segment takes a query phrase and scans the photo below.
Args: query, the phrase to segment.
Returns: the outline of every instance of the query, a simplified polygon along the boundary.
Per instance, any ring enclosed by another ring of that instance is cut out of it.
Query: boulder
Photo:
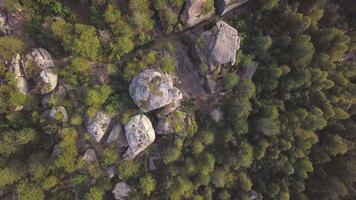
[[[89,119],[89,123],[88,124],[87,129],[89,133],[96,142],[100,142],[100,141],[104,135],[110,123],[110,117],[103,112],[101,111],[96,114],[96,115],[93,119]]]
[[[236,52],[240,47],[240,39],[237,30],[232,27],[225,22],[220,20],[216,23],[216,27],[209,31],[203,32],[201,36],[198,39],[195,46],[196,51],[200,58],[201,62],[208,65],[211,71],[215,70],[216,65],[228,64],[233,65],[236,59]]]
[[[59,155],[61,150],[60,151],[60,146],[61,145],[58,144],[54,145],[52,152],[51,157],[54,157]]]
[[[20,93],[25,94],[29,93],[28,92],[28,85],[27,80],[24,75],[21,63],[21,59],[19,54],[16,54],[11,60],[9,64],[9,72],[13,73],[15,79],[16,85]]]
[[[137,106],[144,112],[148,112],[168,105],[172,103],[177,104],[181,101],[182,97],[182,93],[177,88],[173,86],[173,81],[171,76],[167,74],[162,74],[154,70],[148,69],[139,74],[132,80],[129,88],[129,92],[131,97]]]
[[[51,93],[46,94],[42,99],[41,104],[44,106],[48,106],[48,105],[53,98],[55,98],[57,102],[63,102],[65,100],[66,96],[66,88],[61,85],[60,85]]]
[[[127,150],[123,156],[127,159],[134,159],[136,156],[138,154],[144,150],[154,141],[155,137],[155,132],[149,119],[144,115],[140,114],[131,118],[127,124],[125,126],[125,133],[129,148]]]
[[[158,154],[159,155],[154,155],[150,157],[149,158],[149,170],[152,171],[157,169],[155,162],[156,162],[156,161],[161,159],[160,155]]]
[[[211,17],[214,13],[214,5],[213,7],[214,1],[212,0],[187,0],[185,8],[183,12],[183,22],[189,27],[193,26]],[[212,4],[212,9],[211,6],[211,5],[208,4]]]
[[[52,108],[49,113],[49,115],[52,119],[57,120],[59,119],[64,123],[68,122],[68,114],[66,110],[63,106],[60,106],[56,108]]]
[[[115,187],[112,192],[113,192],[114,196],[116,200],[124,200],[128,197],[130,192],[131,192],[131,187],[125,182],[120,182],[118,183],[117,183]]]
[[[89,163],[92,162],[96,161],[97,159],[96,154],[94,149],[88,148],[90,149],[87,149],[83,157],[83,159],[84,161]]]
[[[24,70],[26,77],[35,80],[36,86],[36,91],[41,94],[46,94],[54,90],[57,84],[58,78],[56,73],[54,69],[55,66],[52,58],[48,51],[42,48],[36,48],[26,55],[26,59],[24,63]]]

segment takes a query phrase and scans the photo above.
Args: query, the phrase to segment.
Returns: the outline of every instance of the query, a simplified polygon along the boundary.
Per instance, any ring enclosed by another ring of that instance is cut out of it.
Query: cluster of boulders
[[[216,27],[211,30],[202,33],[201,37],[197,41],[195,47],[197,53],[202,63],[208,65],[211,71],[215,70],[217,65],[229,64],[233,65],[235,63],[237,50],[240,48],[240,38],[236,29],[235,29],[225,22],[220,20],[216,23]]]
[[[13,74],[15,81],[17,87],[19,92],[26,95],[30,90],[37,94],[46,94],[54,90],[57,85],[57,74],[55,71],[55,67],[54,62],[51,56],[48,51],[42,48],[35,48],[22,59],[20,55],[16,54],[10,61],[8,65],[9,72]],[[30,88],[29,85],[30,80],[34,82],[34,86]],[[17,111],[22,110],[23,106],[20,107],[15,110]]]

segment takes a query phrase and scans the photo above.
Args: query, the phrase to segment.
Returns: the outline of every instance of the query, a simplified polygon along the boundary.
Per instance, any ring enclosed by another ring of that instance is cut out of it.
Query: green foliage
[[[109,165],[114,164],[117,159],[118,159],[117,150],[115,146],[116,145],[113,145],[109,147],[104,150],[103,160],[104,164],[108,166]]]
[[[239,76],[233,73],[228,73],[230,74],[227,74],[224,78],[223,82],[224,86],[225,89],[230,90],[235,86],[238,84],[239,80]]]
[[[17,196],[19,200],[44,200],[45,198],[44,192],[38,187],[27,184],[20,184],[17,188]]]
[[[91,189],[90,187],[89,193],[86,194],[86,199],[91,200],[102,200],[104,196],[104,191],[98,187],[92,187]]]
[[[152,176],[148,175],[147,175],[144,177],[140,178],[140,188],[142,192],[143,193],[148,196],[150,196],[151,192],[153,192],[155,190],[156,186],[156,181]]]
[[[12,184],[21,179],[22,174],[15,168],[11,168],[5,167],[0,169],[0,177],[3,177],[0,180],[0,188],[1,188],[7,185]]]
[[[165,57],[161,60],[161,64],[160,67],[161,71],[165,72],[166,73],[174,73],[175,71],[175,62],[174,58],[170,57]]]
[[[16,54],[14,53],[19,53],[23,52],[24,48],[24,44],[23,41],[11,36],[3,36],[5,37],[0,37],[0,62],[8,61]]]
[[[130,160],[123,160],[119,165],[117,169],[118,175],[120,178],[121,179],[126,180],[133,176],[139,171],[140,167],[140,166],[137,162]]]
[[[36,139],[37,135],[37,134],[34,129],[26,128],[21,130],[17,131],[6,132],[2,133],[0,143],[0,154],[4,156],[9,156],[20,150],[20,149],[23,145],[27,144]]]

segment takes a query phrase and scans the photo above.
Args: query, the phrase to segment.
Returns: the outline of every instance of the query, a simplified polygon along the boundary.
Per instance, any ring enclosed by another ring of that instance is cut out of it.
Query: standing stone
[[[132,81],[129,88],[129,92],[131,97],[137,106],[144,112],[148,112],[156,109],[161,108],[170,104],[179,102],[182,98],[182,93],[177,88],[173,86],[173,81],[171,76],[167,74],[162,74],[154,70],[147,69],[136,76]]]
[[[130,192],[131,192],[131,187],[125,182],[120,182],[118,183],[117,183],[115,187],[112,192],[113,192],[114,196],[116,200],[124,200],[128,197]]]
[[[110,123],[110,117],[103,112],[101,111],[99,112],[98,112],[94,118],[95,119],[89,120],[89,124],[87,127],[89,133],[96,142],[100,142],[100,141],[104,135]]]
[[[134,159],[136,156],[138,154],[144,150],[153,142],[155,138],[155,134],[154,130],[150,121],[145,115],[140,114],[131,118],[129,122],[125,125],[125,132],[127,140],[129,147],[123,156],[127,159]]]

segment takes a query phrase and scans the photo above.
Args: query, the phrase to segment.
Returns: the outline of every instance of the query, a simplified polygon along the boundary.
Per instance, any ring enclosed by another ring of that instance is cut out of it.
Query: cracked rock
[[[155,137],[155,132],[149,119],[144,115],[140,114],[133,117],[132,117],[129,121],[125,126],[125,133],[129,147],[123,156],[127,159],[134,159],[138,154],[144,150],[154,141]]]
[[[175,104],[174,109],[178,106],[182,98],[182,94],[179,89],[173,86],[173,81],[171,76],[167,74],[162,74],[154,70],[147,69],[136,76],[132,81],[130,85],[129,91],[131,97],[137,106],[144,112],[148,112],[168,105],[172,103]]]

